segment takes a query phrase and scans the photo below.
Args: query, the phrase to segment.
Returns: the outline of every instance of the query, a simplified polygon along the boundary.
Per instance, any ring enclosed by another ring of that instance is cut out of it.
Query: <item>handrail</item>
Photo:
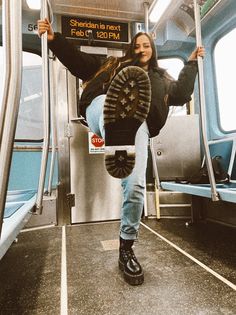
[[[2,13],[3,41],[4,53],[4,57],[3,55],[4,60],[3,64],[5,65],[4,71],[4,75],[3,76],[4,78],[3,83],[4,81],[3,93],[1,103],[0,124],[0,143],[1,143],[5,117],[6,110],[6,106],[9,89],[10,76],[11,72],[10,53],[10,13],[9,2],[4,0],[3,4]]]
[[[35,207],[34,211],[41,215],[43,206],[42,207],[43,200],[44,188],[46,173],[48,157],[49,146],[50,138],[50,127],[49,98],[49,81],[48,74],[49,76],[48,61],[48,49],[47,36],[47,32],[42,35],[41,39],[42,51],[42,62],[43,60],[42,69],[42,87],[43,103],[44,125],[44,140],[42,153],[40,173],[38,188]],[[48,0],[41,0],[41,19],[48,18]]]
[[[150,149],[152,158],[152,162],[154,177],[155,196],[155,200],[156,214],[157,219],[160,219],[160,201],[159,192],[160,192],[162,188],[161,187],[158,171],[157,164],[154,147],[154,142],[152,137],[150,140]]]
[[[236,134],[235,136],[221,137],[223,138],[216,139],[208,140],[208,144],[214,144],[226,142],[235,141],[236,139]]]
[[[161,18],[155,23],[150,32],[151,34],[155,34],[158,28],[162,23],[170,18],[171,13],[176,12],[178,9],[182,4],[183,0],[175,0],[170,3],[166,10],[163,14]],[[149,12],[150,14],[155,4],[158,0],[157,1],[153,1],[149,8]]]
[[[54,94],[55,88],[55,79],[53,69],[53,57],[51,52],[49,52],[49,62],[50,82],[50,86],[51,90],[50,97],[50,103],[51,123],[51,144],[52,148],[51,159],[49,176],[48,183],[48,187],[47,191],[50,196],[52,192],[52,185],[54,169],[56,155],[57,145],[56,121],[55,100],[55,92]]]
[[[148,33],[149,29],[149,25],[148,12],[149,4],[148,2],[144,2],[143,4],[144,10],[144,16],[145,28],[145,32]],[[145,193],[144,197],[145,195],[144,202],[144,212],[145,218],[148,214],[147,207],[146,190],[146,183],[145,186]]]
[[[0,158],[0,233],[2,229],[3,213],[4,211],[8,184],[10,169],[15,133],[19,108],[22,77],[22,0],[3,0],[3,6],[6,13],[7,13],[6,20],[11,22],[6,22],[6,27],[9,28],[9,35],[5,39],[10,41],[7,47],[10,47],[9,58],[10,80],[9,79],[8,91],[5,95],[5,110],[4,125],[2,131]],[[9,11],[8,8],[7,1],[9,4]]]
[[[233,144],[232,146],[230,160],[228,170],[228,174],[230,177],[231,178],[232,173],[234,165],[235,160],[236,146],[236,140],[233,140]]]
[[[202,57],[198,56],[197,60],[198,64],[198,74],[199,84],[200,104],[200,108],[201,130],[204,149],[204,151],[206,159],[206,164],[208,171],[210,184],[211,186],[211,192],[212,200],[214,201],[218,201],[219,197],[218,193],[216,189],[216,184],[212,165],[209,147],[208,145],[206,119],[206,109],[205,100],[204,79],[203,62]],[[203,45],[202,44],[201,32],[200,11],[200,7],[197,0],[194,0],[194,11],[195,21],[196,39],[196,43],[198,47]]]
[[[57,138],[56,121],[55,100],[56,99],[55,94],[55,78],[53,66],[53,62],[54,58],[52,53],[53,52],[49,51],[49,66],[50,80],[49,85],[51,89],[50,98],[50,104],[51,124],[51,136],[52,148],[51,159],[49,176],[48,183],[48,189],[47,191],[50,196],[52,192],[52,186],[54,170],[57,148]],[[51,5],[49,0],[47,0],[47,2],[49,10],[49,19],[52,24],[53,21],[53,13]]]

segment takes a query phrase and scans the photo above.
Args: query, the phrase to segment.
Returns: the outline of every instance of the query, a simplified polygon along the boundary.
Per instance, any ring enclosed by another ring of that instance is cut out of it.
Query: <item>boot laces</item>
[[[136,261],[137,261],[137,259],[132,248],[128,249],[122,249],[122,254],[125,261],[129,261],[127,260],[132,259]]]

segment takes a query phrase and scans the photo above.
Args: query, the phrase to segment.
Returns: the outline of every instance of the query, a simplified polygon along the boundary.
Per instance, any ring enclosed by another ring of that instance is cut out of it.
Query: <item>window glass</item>
[[[23,62],[22,83],[19,112],[16,131],[15,140],[39,140],[43,138],[43,121],[42,98],[42,59],[38,55],[26,52],[23,52]],[[0,65],[1,69],[0,78],[0,95],[2,100],[3,84],[4,67],[3,60],[3,50],[0,46]]]
[[[159,66],[162,68],[166,69],[169,74],[175,79],[178,79],[178,76],[184,65],[182,60],[178,58],[168,58],[166,59],[159,59],[158,62]],[[186,104],[183,106],[170,106],[169,116],[186,115],[187,113]]]
[[[220,39],[216,45],[214,53],[215,58],[216,76],[217,87],[219,108],[220,122],[221,128],[225,131],[230,131],[236,129],[236,121],[234,115],[236,105],[235,102],[235,85],[236,57],[236,49],[235,45],[236,39],[236,29],[234,29],[226,35]]]

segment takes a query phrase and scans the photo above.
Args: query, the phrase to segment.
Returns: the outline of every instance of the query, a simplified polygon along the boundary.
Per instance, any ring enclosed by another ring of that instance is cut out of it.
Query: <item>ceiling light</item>
[[[157,0],[154,6],[150,8],[149,19],[152,22],[157,23],[160,19],[161,17],[164,13],[172,1],[173,0]]]
[[[29,8],[35,10],[40,10],[41,8],[41,0],[26,0],[26,2]]]

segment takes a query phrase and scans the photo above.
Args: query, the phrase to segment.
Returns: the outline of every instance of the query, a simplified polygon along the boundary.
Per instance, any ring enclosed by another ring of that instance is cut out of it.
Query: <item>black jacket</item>
[[[178,80],[174,80],[168,75],[166,71],[160,68],[150,69],[148,73],[150,80],[152,93],[150,110],[147,119],[147,123],[151,137],[156,136],[164,125],[168,115],[169,106],[176,105],[174,106],[182,105],[191,100],[191,95],[194,88],[194,84],[197,72],[197,63],[194,61],[190,61],[184,66],[179,75]],[[49,47],[52,51],[69,71],[74,75],[84,81],[90,80],[100,67],[101,63],[100,58],[94,55],[85,53],[78,50],[72,43],[68,41],[59,33],[55,33],[55,37],[53,41],[49,43]],[[86,109],[95,97],[102,94],[106,94],[108,87],[103,84],[109,79],[109,72],[102,72],[86,86],[81,96],[79,103],[79,113],[85,117]]]

